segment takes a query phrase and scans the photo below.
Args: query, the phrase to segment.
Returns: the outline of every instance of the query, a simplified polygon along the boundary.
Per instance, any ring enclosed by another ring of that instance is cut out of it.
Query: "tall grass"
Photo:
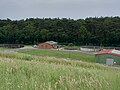
[[[18,60],[16,59],[28,61],[33,61],[46,62],[50,64],[52,63],[57,64],[64,65],[68,65],[76,67],[91,68],[104,69],[108,69],[107,66],[102,65],[98,64],[94,64],[86,62],[78,61],[77,61],[73,59],[74,60],[69,60],[61,58],[50,57],[46,56],[47,57],[42,57],[38,56],[40,57],[37,56],[26,54],[19,53],[15,52],[14,53],[12,52],[13,53],[7,52],[2,53],[4,52],[0,52],[0,57],[12,59],[14,59]]]
[[[51,64],[46,62],[34,61],[19,60],[15,59],[4,58],[0,58],[0,90],[120,90],[120,85],[119,87],[120,79],[120,70],[118,67],[117,69],[113,68],[105,67],[109,69],[106,69],[86,68],[73,66],[69,65],[64,65],[52,63]],[[101,67],[103,68],[102,65]]]
[[[110,67],[97,64],[84,62],[71,60],[67,60],[50,57],[39,57],[25,54],[13,53],[0,53],[0,90],[120,90],[120,85],[119,87],[120,79],[120,68],[118,67]]]

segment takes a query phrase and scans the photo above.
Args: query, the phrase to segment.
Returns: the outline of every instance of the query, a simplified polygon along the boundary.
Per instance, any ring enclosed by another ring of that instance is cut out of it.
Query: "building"
[[[81,46],[80,49],[81,51],[90,52],[96,52],[100,51],[101,47],[97,46]]]
[[[41,43],[38,45],[38,48],[43,49],[57,49],[58,47],[58,46],[57,42],[52,41],[49,41]]]
[[[118,50],[112,49],[108,49],[110,50],[103,50],[95,54],[97,64],[98,63],[100,63],[108,65],[120,65],[120,51]]]

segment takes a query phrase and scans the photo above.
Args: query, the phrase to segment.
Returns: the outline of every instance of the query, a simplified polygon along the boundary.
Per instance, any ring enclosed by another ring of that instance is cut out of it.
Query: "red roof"
[[[103,50],[97,53],[98,54],[109,54],[113,51],[111,50]]]
[[[107,54],[111,54],[116,56],[120,56],[120,51],[118,50],[111,49],[109,50],[103,50],[97,53],[96,54],[96,55]]]

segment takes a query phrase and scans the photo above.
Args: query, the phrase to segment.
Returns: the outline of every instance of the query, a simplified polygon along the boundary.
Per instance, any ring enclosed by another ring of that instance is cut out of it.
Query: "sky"
[[[90,17],[95,17],[116,16],[120,16],[120,0],[0,0],[0,19],[5,19],[7,18],[16,20],[20,19],[33,18],[59,18],[67,18],[78,19]]]

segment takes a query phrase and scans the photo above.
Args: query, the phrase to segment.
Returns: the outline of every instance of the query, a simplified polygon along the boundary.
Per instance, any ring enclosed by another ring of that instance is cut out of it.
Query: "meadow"
[[[38,56],[25,54],[14,52],[11,53],[7,52],[0,52],[0,90],[120,90],[120,85],[119,87],[120,79],[120,68],[118,67],[111,67],[98,64],[85,62],[81,61],[71,60],[65,60],[64,58],[60,58],[45,56]]]
[[[95,56],[91,54],[86,54],[79,52],[74,52],[76,51],[72,52],[74,51],[69,51],[55,50],[48,50],[34,49],[36,50],[30,49],[29,50],[28,49],[24,50],[20,50],[16,52],[23,53],[37,56],[47,56],[59,58],[73,59],[84,61],[89,62],[95,62]]]
[[[0,47],[0,51],[9,50],[11,49],[9,48],[5,48],[1,47],[3,48]]]

